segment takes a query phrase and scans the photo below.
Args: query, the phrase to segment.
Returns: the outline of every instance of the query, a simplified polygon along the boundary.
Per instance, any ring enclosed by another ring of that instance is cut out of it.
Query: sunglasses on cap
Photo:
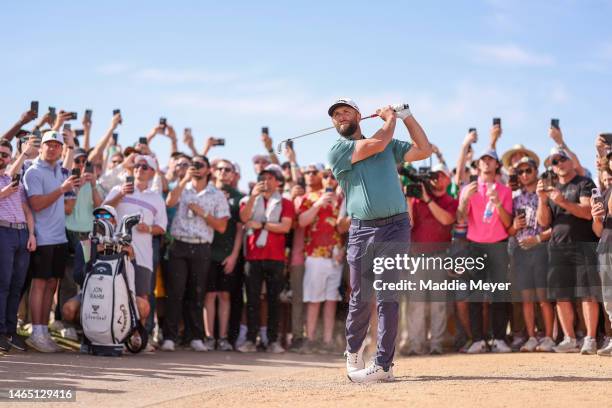
[[[109,213],[97,213],[94,215],[96,219],[110,219],[114,217]]]
[[[146,171],[153,168],[146,164],[136,164],[134,167],[134,169],[139,169],[139,168],[145,171]]]
[[[521,170],[517,170],[516,174],[519,176],[520,176],[524,174],[529,175],[533,173],[533,169],[531,167]]]
[[[563,156],[561,156],[557,159],[552,159],[551,162],[552,165],[555,166],[568,160],[568,158]]]

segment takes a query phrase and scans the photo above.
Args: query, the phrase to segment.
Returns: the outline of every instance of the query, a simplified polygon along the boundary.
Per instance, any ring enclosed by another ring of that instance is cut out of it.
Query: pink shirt
[[[497,208],[493,207],[493,215],[490,223],[483,222],[483,216],[488,200],[486,195],[487,189],[486,183],[479,179],[477,192],[469,199],[467,212],[468,216],[468,225],[467,240],[479,243],[492,243],[501,241],[508,238],[508,234],[500,219]],[[496,181],[495,186],[498,193],[500,201],[503,207],[508,214],[512,214],[512,192],[510,188]]]

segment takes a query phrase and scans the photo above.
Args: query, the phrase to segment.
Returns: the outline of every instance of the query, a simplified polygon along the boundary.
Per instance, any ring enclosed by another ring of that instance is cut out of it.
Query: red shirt
[[[266,260],[285,261],[285,244],[286,238],[285,234],[275,233],[268,231],[268,236],[266,244],[264,247],[260,248],[256,246],[257,239],[262,230],[261,229],[252,231],[255,233],[247,236],[246,245],[246,261]],[[282,200],[282,208],[279,222],[281,222],[282,218],[289,218],[293,219],[295,216],[295,210],[291,201],[284,198]],[[268,201],[264,200],[265,207],[267,207]]]
[[[441,224],[434,216],[426,203],[419,199],[413,197],[412,216],[412,221],[413,225],[411,234],[412,242],[451,242],[451,236],[452,224],[446,226]],[[444,196],[437,197],[430,194],[430,198],[439,206],[446,211],[452,214],[456,213],[458,206],[458,201],[447,194],[442,195]]]
[[[310,257],[318,257],[331,258],[334,246],[339,245],[341,237],[336,228],[336,221],[338,217],[341,200],[331,205],[326,205],[321,207],[315,217],[314,222],[305,228],[305,254]],[[298,215],[309,210],[320,197],[322,191],[308,193],[299,208]]]

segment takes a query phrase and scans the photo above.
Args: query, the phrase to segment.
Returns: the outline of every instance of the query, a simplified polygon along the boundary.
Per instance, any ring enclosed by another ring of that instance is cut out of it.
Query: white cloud
[[[473,46],[474,55],[477,61],[495,64],[519,65],[524,66],[553,66],[555,62],[552,56],[534,53],[526,50],[515,44],[499,44],[497,45],[483,45]]]

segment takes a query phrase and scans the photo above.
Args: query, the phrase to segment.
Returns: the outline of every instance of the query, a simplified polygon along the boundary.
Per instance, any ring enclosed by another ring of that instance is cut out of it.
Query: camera
[[[540,177],[541,180],[543,180],[544,186],[544,190],[547,191],[551,191],[558,180],[558,176],[551,170],[553,169],[548,169],[542,173]]]
[[[406,197],[421,198],[422,196],[421,184],[429,191],[430,182],[433,178],[433,174],[430,166],[423,167],[419,167],[418,170],[411,166],[407,166],[405,167],[400,167],[398,170],[399,175],[403,177],[404,193]]]

